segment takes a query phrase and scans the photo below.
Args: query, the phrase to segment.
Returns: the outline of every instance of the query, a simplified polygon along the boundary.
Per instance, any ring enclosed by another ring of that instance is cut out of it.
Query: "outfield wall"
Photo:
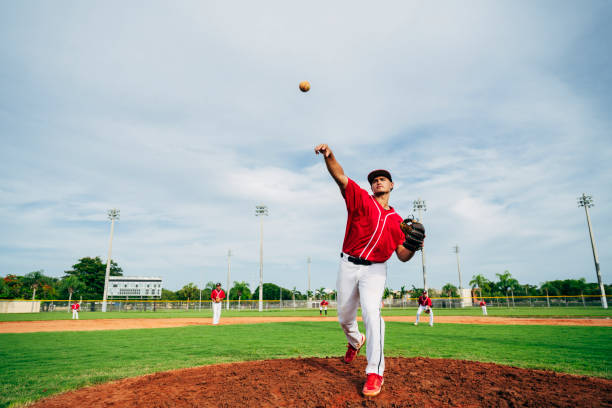
[[[40,312],[41,308],[41,301],[14,300],[16,301],[0,301],[0,313],[36,313]]]

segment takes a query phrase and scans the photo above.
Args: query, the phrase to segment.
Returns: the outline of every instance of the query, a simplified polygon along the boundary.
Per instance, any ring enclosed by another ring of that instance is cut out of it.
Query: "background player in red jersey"
[[[72,319],[76,319],[77,320],[79,319],[78,314],[78,313],[80,309],[80,304],[77,302],[76,302],[71,305],[72,315]]]
[[[328,304],[329,304],[327,300],[323,299],[320,303],[320,315],[322,315],[324,310],[325,316],[327,316]]]
[[[211,294],[213,314],[213,325],[217,325],[219,322],[221,313],[222,305],[222,301],[225,297],[225,293],[221,288],[221,283],[217,283]]]
[[[484,316],[487,316],[487,312],[486,303],[483,298],[480,303],[480,305],[482,312]]]
[[[401,261],[407,262],[422,245],[423,234],[416,240],[411,240],[411,235],[404,233],[400,227],[402,219],[389,204],[389,197],[394,185],[390,173],[385,170],[376,170],[367,175],[373,195],[371,195],[346,176],[328,145],[320,144],[314,148],[316,154],[322,154],[328,171],[339,187],[346,204],[348,215],[337,280],[337,305],[338,319],[348,341],[348,346],[344,361],[348,363],[352,362],[367,339],[366,355],[368,363],[366,369],[367,379],[362,391],[365,396],[373,397],[379,394],[383,385],[384,361],[383,351],[385,326],[380,311],[387,273],[386,262],[394,252]],[[366,336],[359,332],[357,320],[357,309],[361,307]]]
[[[427,290],[424,290],[422,295],[418,298],[418,302],[419,306],[417,311],[416,320],[414,325],[418,325],[421,313],[424,311],[429,315],[429,325],[433,327],[434,321],[434,316],[432,306],[432,300],[428,296]]]

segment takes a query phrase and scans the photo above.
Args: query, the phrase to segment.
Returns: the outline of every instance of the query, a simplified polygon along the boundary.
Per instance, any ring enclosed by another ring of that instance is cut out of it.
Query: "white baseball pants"
[[[214,325],[218,324],[220,319],[222,306],[222,302],[212,302],[213,318],[213,325]]]
[[[484,316],[487,316],[487,310],[486,306],[481,306],[482,312]]]
[[[417,312],[416,318],[416,322],[418,325],[420,317],[421,313],[427,308],[425,306],[419,305]],[[433,308],[430,308],[429,321],[429,325],[432,326],[433,326],[434,322],[434,315]]]
[[[370,265],[357,265],[349,262],[346,255],[341,258],[337,280],[337,289],[338,293],[337,304],[338,320],[350,344],[357,347],[362,340],[362,336],[358,329],[357,314],[359,306],[361,306],[363,320],[365,327],[367,341],[366,346],[366,355],[368,363],[366,369],[366,374],[374,373],[382,376],[385,368],[383,349],[384,349],[384,339],[385,325],[381,315],[381,303],[385,285],[387,272],[386,263],[377,263]]]
[[[74,309],[72,311],[72,319],[77,319],[78,321],[78,311]]]

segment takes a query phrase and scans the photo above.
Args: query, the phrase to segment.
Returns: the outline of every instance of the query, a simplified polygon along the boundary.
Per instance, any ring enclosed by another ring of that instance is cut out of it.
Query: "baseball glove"
[[[424,226],[420,222],[416,221],[412,218],[404,219],[400,225],[401,230],[405,235],[405,241],[402,245],[407,249],[416,252],[422,248],[425,237],[425,231]]]
[[[425,313],[430,314],[431,310],[432,309],[427,309],[426,308]]]

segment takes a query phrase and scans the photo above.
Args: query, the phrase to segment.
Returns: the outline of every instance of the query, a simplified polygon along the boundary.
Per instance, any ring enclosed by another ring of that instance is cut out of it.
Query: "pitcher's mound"
[[[347,366],[338,357],[259,361],[208,366],[159,373],[86,388],[38,401],[34,407],[69,407],[73,406],[96,407],[295,407],[513,407],[521,406],[534,407],[550,406],[561,407],[612,407],[612,380],[568,375],[545,371],[529,370],[486,363],[454,360],[417,358],[387,358],[383,391],[377,398],[366,399],[360,394],[365,378],[365,357],[360,357]]]

